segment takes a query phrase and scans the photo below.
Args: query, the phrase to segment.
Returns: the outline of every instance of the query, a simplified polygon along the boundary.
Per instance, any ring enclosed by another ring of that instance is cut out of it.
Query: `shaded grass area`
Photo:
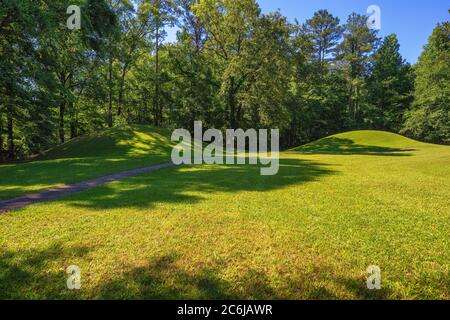
[[[327,169],[328,165],[297,159],[283,159],[280,164],[280,169],[275,179],[260,176],[260,166],[236,166],[232,165],[195,167],[189,169],[190,174],[186,174],[186,169],[179,167],[163,174],[143,175],[128,180],[118,188],[116,184],[111,184],[73,196],[71,204],[74,206],[93,209],[105,209],[127,207],[150,209],[159,203],[192,204],[201,202],[204,198],[214,195],[215,193],[264,192],[291,185],[296,185],[317,180],[322,176],[333,174],[333,170]]]
[[[109,174],[131,169],[154,165],[169,161],[171,149],[173,145],[170,140],[169,133],[164,130],[143,126],[135,126],[122,130],[114,129],[106,130],[96,135],[78,138],[51,150],[34,161],[14,164],[0,165],[0,199],[9,199],[19,195],[103,176]]]
[[[249,270],[242,274],[237,288],[236,284],[220,277],[221,272],[228,267],[222,262],[197,270],[194,274],[177,265],[180,259],[177,253],[171,253],[164,256],[155,257],[142,266],[130,269],[118,277],[106,279],[95,290],[96,298],[109,300],[126,299],[229,299],[283,299],[287,297],[274,290],[270,280],[264,272],[256,270]],[[5,252],[0,255],[0,267],[3,271],[0,276],[0,280],[14,281],[16,285],[12,287],[3,282],[0,286],[2,290],[1,299],[40,299],[44,297],[48,299],[75,299],[80,298],[80,291],[67,290],[66,284],[67,276],[62,272],[48,272],[48,266],[57,261],[63,260],[69,263],[75,259],[83,259],[91,250],[87,247],[64,248],[60,243],[39,252]],[[311,286],[311,279],[309,273],[295,279],[291,279],[284,284],[284,288],[292,292],[301,290],[305,292],[304,299],[338,299],[339,297],[325,288]],[[386,299],[389,295],[389,291],[385,289],[378,291],[367,291],[363,279],[336,278],[332,280],[361,299]],[[330,272],[331,268],[325,269],[316,268],[314,272]],[[41,289],[30,290],[30,284],[39,285]]]
[[[450,240],[447,233],[450,228],[450,147],[423,145],[403,141],[391,144],[395,149],[414,148],[403,157],[362,153],[349,156],[338,154],[308,154],[293,151],[282,154],[280,173],[272,177],[262,177],[258,166],[198,166],[169,168],[100,187],[53,202],[34,206],[0,216],[0,298],[51,299],[314,299],[450,299]],[[366,288],[366,268],[370,265],[379,265],[382,272],[382,291],[371,291]],[[78,292],[66,289],[66,268],[71,265],[80,266],[82,287]],[[356,137],[344,137],[363,145]]]
[[[18,252],[14,252],[3,250],[0,254],[0,299],[21,299],[25,298],[32,299],[38,299],[42,298],[42,291],[34,289],[35,286],[41,286],[48,290],[46,298],[50,299],[63,298],[61,297],[71,298],[73,292],[68,290],[64,292],[67,288],[66,283],[66,276],[63,269],[53,272],[49,272],[52,262],[64,260],[67,261],[76,257],[80,258],[86,255],[90,250],[88,246],[78,247],[66,247],[59,243],[55,243],[47,248],[40,251],[30,250],[25,250]],[[58,291],[64,295],[55,294]]]

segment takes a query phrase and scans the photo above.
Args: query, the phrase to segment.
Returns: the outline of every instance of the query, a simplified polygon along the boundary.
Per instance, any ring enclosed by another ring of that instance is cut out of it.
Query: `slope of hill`
[[[104,130],[92,135],[79,137],[45,152],[42,159],[82,158],[89,157],[135,157],[153,155],[165,155],[170,153],[173,145],[170,139],[170,133],[168,130],[146,126],[138,126],[134,125],[121,130],[116,128]]]
[[[170,140],[169,131],[146,126],[133,126],[122,129],[110,129],[99,132],[93,135],[77,138],[48,151],[34,161],[14,164],[0,165],[0,199],[8,199],[23,194],[44,189],[60,186],[64,184],[77,182],[125,170],[148,166],[169,161],[173,144]]]
[[[431,145],[416,141],[397,134],[381,131],[375,131],[368,130],[364,131],[355,131],[334,135],[290,150],[306,153],[343,154],[383,154],[410,151],[420,147],[421,148]]]
[[[148,166],[169,161],[172,148],[175,144],[170,141],[170,131],[146,126],[132,126],[120,129],[108,129],[89,136],[80,137],[47,151],[34,161],[14,164],[0,165],[0,200],[7,199],[31,192],[56,187],[126,170]],[[412,140],[396,134],[379,131],[355,131],[328,137],[294,149],[290,151],[306,154],[373,155],[407,155],[411,152],[426,148],[429,154],[441,146],[427,144]]]

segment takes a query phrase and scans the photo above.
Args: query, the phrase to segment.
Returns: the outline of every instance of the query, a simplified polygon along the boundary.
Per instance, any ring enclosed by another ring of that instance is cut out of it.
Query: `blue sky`
[[[437,23],[450,20],[450,15],[448,11],[450,8],[450,1],[446,0],[258,0],[263,12],[265,13],[278,10],[292,22],[296,17],[301,23],[312,16],[314,12],[320,9],[326,9],[332,14],[337,16],[341,19],[341,23],[345,22],[348,15],[352,12],[356,12],[362,14],[366,14],[367,8],[371,5],[378,5],[381,10],[381,29],[378,35],[383,36],[392,33],[397,33],[401,47],[401,53],[406,60],[411,63],[416,63],[419,56],[423,48]]]
[[[381,9],[381,29],[378,35],[383,36],[392,33],[397,33],[401,47],[401,53],[406,60],[411,63],[415,64],[423,48],[437,23],[450,20],[450,15],[448,11],[450,8],[450,0],[258,0],[263,12],[267,13],[279,10],[285,16],[292,22],[297,18],[301,23],[312,16],[314,12],[320,9],[326,9],[341,19],[341,23],[345,22],[348,15],[352,12],[356,12],[362,14],[366,14],[367,8],[371,5],[378,5]],[[170,30],[167,41],[173,41],[175,38],[175,30]]]

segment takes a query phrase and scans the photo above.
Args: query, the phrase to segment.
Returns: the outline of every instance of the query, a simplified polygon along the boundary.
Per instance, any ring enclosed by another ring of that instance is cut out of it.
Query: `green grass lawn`
[[[419,143],[393,134],[371,131],[361,131],[334,136],[281,154],[280,173],[275,176],[261,176],[259,166],[185,166],[165,169],[107,185],[49,203],[36,205],[0,216],[0,298],[103,299],[235,298],[254,299],[450,299],[450,147]],[[4,196],[65,182],[68,167],[82,175],[86,171],[76,168],[77,160],[67,167],[63,160],[44,160],[20,165],[0,167],[9,179],[1,175],[0,194]],[[81,162],[90,176],[98,175],[100,170],[113,170],[137,164],[136,159],[118,153],[111,157],[106,150],[101,159],[127,159],[115,168],[106,168],[93,162]],[[66,289],[66,268],[71,265],[80,266],[82,274],[82,288],[78,292]],[[366,287],[368,265],[378,265],[382,272],[382,291],[369,291]],[[28,170],[41,176],[42,182],[27,175],[17,177],[13,171]],[[71,160],[77,154],[68,145],[67,152]],[[54,177],[45,172],[54,165]],[[65,170],[57,171],[55,161]],[[149,150],[143,141],[142,151]],[[164,158],[165,147],[159,154]]]
[[[134,126],[122,130],[114,129],[107,130],[91,136],[78,138],[50,150],[36,160],[31,162],[0,165],[0,200],[9,199],[19,195],[81,181],[121,171],[162,163],[170,160],[170,154],[173,144],[170,140],[169,131],[143,126]]]

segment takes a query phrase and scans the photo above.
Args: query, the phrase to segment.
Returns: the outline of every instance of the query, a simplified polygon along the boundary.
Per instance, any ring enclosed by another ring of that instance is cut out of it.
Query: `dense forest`
[[[278,128],[281,132],[281,145],[285,148],[298,145],[332,134],[354,129],[376,129],[397,132],[425,141],[450,144],[450,22],[445,22],[436,26],[416,65],[407,64],[399,52],[400,45],[395,33],[383,38],[367,26],[367,16],[351,13],[346,21],[342,21],[326,10],[321,10],[302,23],[291,23],[278,12],[263,14],[255,0],[0,0],[0,162],[28,157],[60,143],[105,128],[126,126],[130,124],[148,124],[169,129],[192,128],[195,120],[202,120],[205,128]],[[72,31],[67,26],[69,5],[78,5],[81,9],[81,29]],[[168,28],[178,28],[177,39],[174,43],[166,41]]]

